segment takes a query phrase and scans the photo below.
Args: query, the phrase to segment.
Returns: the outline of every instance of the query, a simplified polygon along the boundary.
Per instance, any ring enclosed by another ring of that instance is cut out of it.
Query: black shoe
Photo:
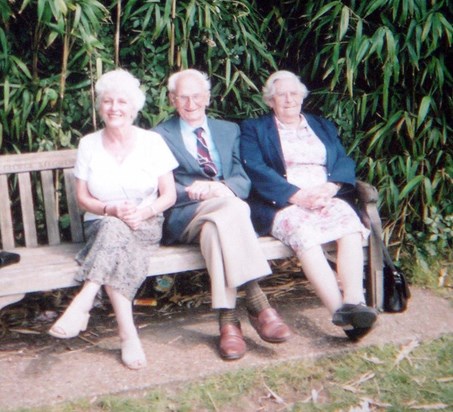
[[[371,328],[375,322],[377,318],[377,312],[374,308],[369,307],[362,303],[358,304],[345,304],[333,314],[332,322],[338,326],[346,326],[350,325],[354,327],[354,329],[362,329]]]
[[[343,329],[348,338],[352,341],[356,342],[370,332],[372,328],[371,327],[363,328],[359,328],[353,327],[350,329]]]

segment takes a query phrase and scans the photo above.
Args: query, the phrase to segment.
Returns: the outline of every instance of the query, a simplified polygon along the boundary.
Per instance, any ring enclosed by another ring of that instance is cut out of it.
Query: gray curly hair
[[[280,70],[281,71],[274,72],[267,80],[264,86],[262,91],[263,97],[264,102],[269,106],[275,93],[275,84],[278,80],[289,79],[295,80],[298,84],[301,94],[304,100],[308,96],[309,92],[307,88],[304,83],[302,83],[299,77],[290,71]]]

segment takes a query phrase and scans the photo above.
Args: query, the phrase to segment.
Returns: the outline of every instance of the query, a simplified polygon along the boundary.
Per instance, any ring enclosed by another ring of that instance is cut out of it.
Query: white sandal
[[[52,336],[58,338],[63,339],[67,339],[72,338],[78,336],[81,331],[85,331],[87,327],[90,315],[87,313],[78,313],[70,309],[63,314],[60,318],[51,328],[48,333]]]
[[[146,367],[147,365],[146,357],[141,344],[139,338],[134,338],[123,341],[121,345],[122,359],[123,363],[130,369],[137,370]]]

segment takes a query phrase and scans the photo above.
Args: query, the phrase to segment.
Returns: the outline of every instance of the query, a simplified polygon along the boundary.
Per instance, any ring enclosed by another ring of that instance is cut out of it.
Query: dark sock
[[[246,303],[247,309],[251,315],[255,316],[263,310],[269,308],[270,305],[266,296],[260,287],[257,281],[252,281],[245,284],[244,287],[246,294]]]
[[[224,325],[228,324],[232,324],[236,326],[240,326],[240,322],[237,316],[237,314],[236,309],[220,309],[219,312],[219,326],[221,329]]]

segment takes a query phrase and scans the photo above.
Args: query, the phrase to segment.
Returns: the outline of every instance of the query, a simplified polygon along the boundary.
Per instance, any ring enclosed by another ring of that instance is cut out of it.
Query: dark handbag
[[[20,255],[15,253],[3,251],[0,251],[0,267],[6,266],[20,261]]]
[[[383,305],[384,311],[393,313],[402,312],[407,309],[408,301],[411,295],[407,281],[404,274],[400,270],[396,268],[384,243],[382,242],[383,253],[384,257],[384,267],[383,271],[384,283],[384,292]]]
[[[374,225],[371,221],[371,235],[381,244],[383,255],[383,261],[384,265],[383,270],[383,309],[385,312],[396,313],[405,311],[407,309],[408,301],[411,295],[407,281],[404,274],[395,266],[386,247],[381,235],[381,230]]]

